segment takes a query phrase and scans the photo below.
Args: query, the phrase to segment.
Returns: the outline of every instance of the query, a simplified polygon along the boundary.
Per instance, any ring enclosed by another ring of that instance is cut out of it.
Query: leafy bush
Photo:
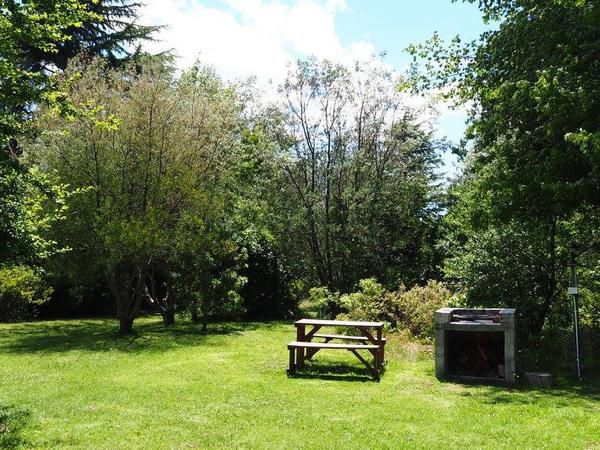
[[[339,294],[330,292],[326,287],[314,287],[309,290],[308,297],[302,300],[299,305],[300,314],[304,317],[316,319],[329,319],[335,316],[332,312],[339,308],[340,298]]]
[[[40,274],[35,269],[25,266],[4,266],[0,268],[0,321],[5,322],[12,322],[32,319],[36,313],[36,307],[48,300],[52,290],[46,286]]]
[[[339,320],[382,321],[387,323],[389,328],[397,328],[397,319],[400,313],[395,302],[395,296],[387,290],[373,278],[365,279],[359,281],[359,288],[358,292],[342,295],[339,300],[340,305],[346,312],[338,315]]]
[[[296,302],[290,291],[289,280],[290,278],[269,240],[262,239],[246,245],[248,256],[245,268],[240,272],[247,280],[241,290],[241,295],[246,312],[245,317],[249,319],[284,319],[293,317],[297,308]]]
[[[442,282],[431,280],[424,286],[415,286],[408,291],[394,294],[396,297],[393,303],[400,313],[398,319],[402,324],[406,328],[415,336],[423,338],[433,338],[434,324],[434,314],[437,309],[447,306],[450,301],[452,294]]]
[[[330,303],[335,301],[343,312],[337,315],[338,320],[383,321],[388,329],[407,329],[415,336],[422,338],[433,338],[434,314],[437,309],[448,305],[452,295],[443,283],[435,281],[430,281],[424,286],[416,286],[407,291],[402,286],[396,291],[388,291],[372,277],[359,281],[359,291],[344,295],[332,294],[325,288],[312,288],[308,302],[316,311],[323,310]]]

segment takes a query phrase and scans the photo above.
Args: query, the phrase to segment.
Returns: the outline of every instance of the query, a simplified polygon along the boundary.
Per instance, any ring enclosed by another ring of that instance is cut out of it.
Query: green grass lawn
[[[136,320],[137,335],[126,339],[115,336],[115,321],[89,320],[44,322],[0,326],[0,407],[26,411],[24,427],[18,437],[10,438],[4,429],[4,445],[18,443],[25,448],[273,448],[282,449],[375,448],[539,448],[600,449],[600,390],[595,386],[580,387],[564,384],[548,390],[532,390],[440,383],[434,376],[432,350],[392,337],[388,346],[388,369],[380,383],[372,382],[358,361],[346,352],[321,352],[304,372],[293,379],[286,376],[287,354],[286,343],[294,338],[294,327],[289,324],[214,324],[205,336],[187,322],[165,329],[157,317]]]

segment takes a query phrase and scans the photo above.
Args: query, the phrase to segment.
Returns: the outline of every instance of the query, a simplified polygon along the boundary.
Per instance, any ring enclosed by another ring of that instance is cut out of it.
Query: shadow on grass
[[[220,336],[233,335],[256,329],[260,325],[255,323],[220,323],[210,324],[207,331],[203,332],[200,325],[189,322],[182,322],[165,327],[159,319],[145,318],[134,323],[134,335],[120,336],[117,332],[117,321],[108,319],[76,320],[18,324],[0,328],[0,351],[14,353],[52,353],[79,350],[96,352],[109,351],[138,352],[159,352],[182,346],[221,345]]]
[[[329,362],[309,361],[304,367],[296,372],[292,378],[313,379],[345,381],[361,381],[359,382],[373,381],[371,373],[365,368],[358,367],[347,363],[339,362]]]
[[[600,406],[600,383],[597,379],[582,383],[567,379],[557,380],[555,386],[544,388],[536,388],[524,386],[496,386],[466,383],[459,383],[464,386],[480,388],[476,390],[460,392],[459,395],[473,399],[485,404],[516,404],[529,405],[550,402],[555,406],[588,406],[596,411]]]
[[[460,396],[479,401],[485,404],[533,404],[547,402],[551,402],[556,406],[571,406],[582,402],[597,410],[600,406],[600,378],[596,377],[585,380],[581,382],[565,376],[557,376],[555,384],[551,387],[539,388],[527,386],[522,378],[519,383],[513,386],[495,383],[488,383],[484,381],[445,380],[441,381],[445,385],[466,387],[466,389],[456,393]],[[433,363],[422,371],[426,377],[436,377]]]
[[[24,409],[12,406],[0,405],[0,448],[12,449],[23,448],[30,448],[29,444],[22,434],[23,429],[27,426],[30,418],[30,413]]]

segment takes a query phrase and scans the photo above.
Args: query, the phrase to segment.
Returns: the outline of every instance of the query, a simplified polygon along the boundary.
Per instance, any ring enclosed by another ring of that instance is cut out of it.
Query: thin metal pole
[[[580,354],[579,334],[578,311],[578,295],[573,295],[574,322],[575,334],[576,355],[576,359],[577,373],[578,378],[581,378]]]
[[[576,354],[576,361],[577,375],[580,380],[581,378],[580,352],[579,331],[578,306],[578,299],[579,295],[578,290],[578,285],[575,254],[573,251],[571,262],[571,277],[572,297],[573,309],[574,329],[575,338]]]

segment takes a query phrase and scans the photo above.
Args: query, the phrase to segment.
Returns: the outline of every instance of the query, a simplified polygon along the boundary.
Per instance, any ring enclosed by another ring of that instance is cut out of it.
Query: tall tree
[[[67,193],[65,186],[53,183],[52,177],[44,175],[25,164],[20,158],[22,150],[17,141],[27,127],[32,105],[42,103],[57,105],[58,95],[48,73],[27,68],[24,62],[23,44],[48,53],[56,52],[57,46],[69,40],[70,36],[65,33],[65,29],[78,27],[83,21],[95,20],[96,16],[88,11],[84,4],[77,0],[67,0],[59,2],[46,2],[1,0],[0,5],[0,265],[24,264],[37,265],[50,253],[58,248],[47,235],[49,225],[63,217]]]
[[[4,0],[0,1],[0,145],[3,151],[18,152],[18,147],[14,139],[22,130],[29,113],[31,104],[44,100],[55,100],[49,73],[30,67],[26,62],[28,48],[32,51],[54,54],[58,51],[58,47],[72,38],[65,30],[79,28],[83,22],[98,20],[98,16],[90,12],[81,0],[70,0],[46,2]]]
[[[75,25],[66,27],[63,32],[70,39],[57,41],[51,52],[25,41],[21,47],[25,57],[24,63],[27,68],[34,71],[45,70],[66,69],[69,60],[83,52],[90,57],[101,57],[114,67],[129,61],[139,51],[139,46],[145,42],[153,39],[153,35],[160,27],[137,24],[137,20],[142,3],[130,0],[80,0],[90,16]],[[40,15],[54,7],[54,1],[40,3],[38,7]]]
[[[576,214],[589,208],[600,207],[600,29],[600,3],[595,0],[503,0],[478,3],[485,17],[497,24],[478,40],[464,44],[457,37],[446,47],[437,34],[425,44],[409,48],[418,61],[424,61],[425,73],[414,70],[417,88],[444,88],[457,102],[472,102],[471,121],[468,135],[473,145],[466,162],[466,173],[457,199],[459,210],[464,204],[468,213],[461,214],[465,240],[474,242],[484,236],[506,236],[519,229],[512,239],[522,240],[512,248],[539,255],[533,260],[545,277],[532,277],[527,285],[522,309],[531,311],[531,331],[538,335],[548,313],[561,297],[559,287],[562,280],[568,240],[575,234],[569,223]],[[457,248],[456,252],[473,269],[491,255]],[[528,258],[510,258],[516,265],[516,273],[529,273]],[[507,277],[499,281],[506,289],[515,279]],[[472,301],[487,302],[480,295]],[[522,247],[528,241],[534,248]],[[461,272],[453,271],[454,275],[461,277]]]
[[[63,209],[67,192],[62,185],[53,186],[51,177],[43,176],[20,160],[22,150],[18,141],[28,129],[33,111],[42,104],[59,110],[71,112],[66,96],[55,85],[54,69],[65,67],[66,63],[76,52],[85,48],[91,53],[100,54],[110,59],[123,58],[129,54],[124,45],[149,36],[154,29],[133,24],[138,4],[118,1],[101,2],[93,0],[27,1],[0,0],[0,194],[0,263],[17,259],[39,262],[51,246],[42,235],[56,216],[53,210]],[[42,206],[55,204],[45,215]]]
[[[285,99],[283,128],[278,137],[282,152],[281,163],[286,183],[284,202],[288,217],[282,236],[288,236],[287,249],[295,249],[295,259],[313,270],[309,274],[319,283],[333,290],[351,290],[359,279],[374,276],[391,285],[424,281],[435,271],[435,258],[431,251],[431,238],[435,233],[435,195],[436,191],[434,169],[437,163],[437,146],[417,123],[417,113],[405,104],[402,96],[397,90],[398,79],[373,62],[357,64],[354,70],[326,61],[309,60],[300,62],[290,73],[281,91]]]
[[[79,79],[69,84],[69,96],[86,112],[75,120],[65,120],[49,112],[40,116],[40,132],[29,151],[44,166],[57,171],[62,180],[76,187],[92,187],[73,204],[73,219],[63,227],[63,238],[74,248],[69,258],[81,266],[79,270],[90,270],[103,273],[116,303],[121,333],[129,333],[143,302],[147,300],[158,306],[167,323],[173,319],[175,274],[191,284],[193,275],[209,281],[196,283],[206,289],[200,294],[200,301],[213,302],[207,295],[226,297],[238,284],[224,293],[211,289],[219,279],[219,254],[214,248],[233,245],[231,238],[220,238],[213,230],[228,222],[227,182],[239,142],[239,106],[234,89],[223,84],[213,72],[195,67],[177,79],[169,66],[155,62],[121,70],[110,69],[105,62],[97,61],[85,67],[73,67],[82,73]],[[201,264],[182,266],[182,250],[197,249]],[[202,268],[201,272],[193,272],[191,268]]]

